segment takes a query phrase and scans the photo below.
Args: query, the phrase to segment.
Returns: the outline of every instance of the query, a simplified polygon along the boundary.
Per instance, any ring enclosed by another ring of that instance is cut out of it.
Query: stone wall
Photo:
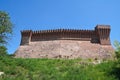
[[[113,54],[113,50],[114,51],[112,47],[110,46],[112,45],[106,45],[102,46],[99,44],[94,44],[89,41],[85,41],[73,40],[53,40],[51,41],[42,41],[30,42],[30,44],[28,45],[20,46],[18,50],[16,51],[15,56],[17,58],[21,58],[19,57],[24,58],[67,58],[71,59],[76,58],[89,58],[96,59],[94,58],[101,59],[108,59],[112,58]]]

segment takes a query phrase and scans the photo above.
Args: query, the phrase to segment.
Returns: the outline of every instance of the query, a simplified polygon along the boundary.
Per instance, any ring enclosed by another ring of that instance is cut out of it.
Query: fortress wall
[[[65,29],[47,30],[43,30],[37,31],[27,30],[21,31],[21,36],[22,36],[21,40],[21,44],[17,51],[15,53],[15,57],[17,58],[21,57],[22,58],[71,58],[69,59],[78,58],[89,58],[96,59],[94,58],[101,59],[108,59],[112,58],[112,57],[114,50],[111,45],[110,42],[110,26],[106,25],[97,25],[94,30],[81,30]]]

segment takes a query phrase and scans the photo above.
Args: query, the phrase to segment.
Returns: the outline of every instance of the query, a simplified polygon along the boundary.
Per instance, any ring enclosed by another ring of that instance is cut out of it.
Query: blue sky
[[[29,29],[36,30],[53,29],[62,28],[81,29],[94,29],[94,27],[98,24],[102,24],[111,25],[111,43],[114,44],[112,43],[116,40],[120,41],[119,39],[120,23],[120,0],[0,0],[0,10],[8,12],[11,18],[11,20],[15,27],[14,28],[14,33],[12,37],[7,46],[8,50],[9,53],[13,53],[19,46],[21,38],[20,31],[20,30]]]

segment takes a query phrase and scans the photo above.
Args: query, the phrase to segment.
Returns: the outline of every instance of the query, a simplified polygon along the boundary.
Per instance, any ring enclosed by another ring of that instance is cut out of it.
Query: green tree
[[[117,59],[120,59],[120,42],[116,41],[115,40],[114,45],[116,49],[116,51],[115,51]]]
[[[0,11],[0,54],[3,53],[1,54],[7,53],[6,50],[7,50],[5,46],[5,43],[6,45],[8,38],[9,40],[11,33],[12,35],[13,30],[12,32],[13,26],[11,20],[10,22],[10,17],[8,13],[3,11]]]
[[[6,41],[12,33],[13,26],[10,20],[9,14],[5,12],[1,11],[0,12],[0,45],[4,44],[8,41]]]
[[[120,42],[118,41],[114,41],[114,45],[116,49],[115,48],[115,52],[117,60],[116,60],[113,68],[111,74],[115,76],[118,80],[120,80]]]

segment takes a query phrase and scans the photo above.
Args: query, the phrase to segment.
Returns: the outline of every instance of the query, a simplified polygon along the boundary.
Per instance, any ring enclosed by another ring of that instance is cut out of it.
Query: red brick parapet
[[[110,26],[108,25],[97,25],[95,28],[95,30],[85,30],[69,29],[63,29],[47,30],[38,30],[40,31],[25,30],[21,31],[21,37],[22,35],[21,41],[21,45],[27,45],[30,43],[28,42],[41,41],[56,40],[80,40],[87,41],[91,41],[91,43],[97,43],[103,45],[110,45]]]

